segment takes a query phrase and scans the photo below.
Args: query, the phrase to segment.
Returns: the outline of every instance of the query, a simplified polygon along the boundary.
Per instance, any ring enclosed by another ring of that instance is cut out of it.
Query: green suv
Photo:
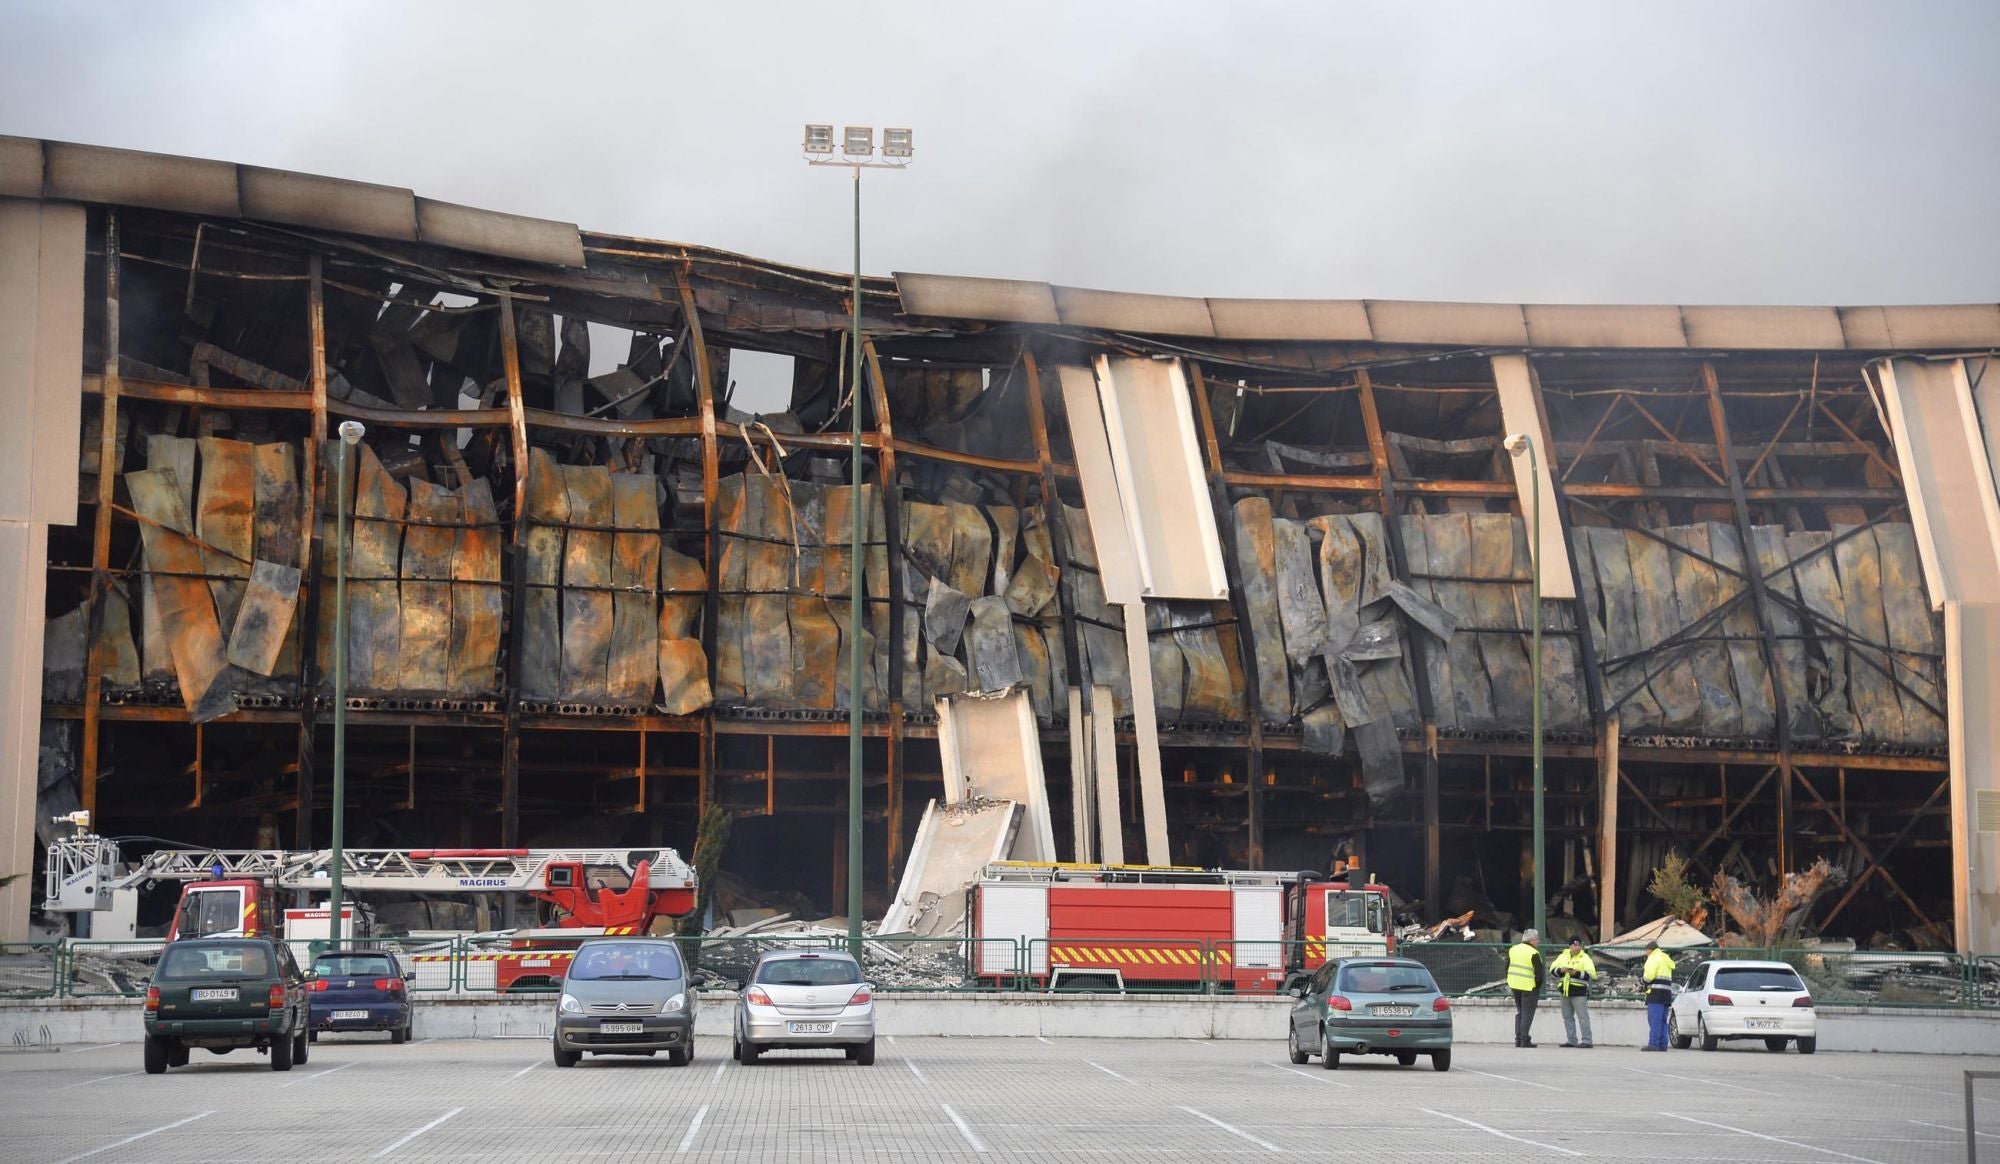
[[[285,1071],[308,1060],[308,1020],[306,980],[287,944],[265,939],[186,939],[169,943],[164,949],[147,993],[144,1011],[144,1070],[149,1074],[161,1074],[169,1067],[186,1066],[191,1048],[202,1047],[216,1054],[249,1047],[268,1054],[273,1071]]]

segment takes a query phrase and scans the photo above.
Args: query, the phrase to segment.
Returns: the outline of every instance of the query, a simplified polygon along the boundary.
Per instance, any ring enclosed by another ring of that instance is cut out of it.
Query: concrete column
[[[34,868],[48,525],[76,523],[81,402],[84,237],[85,219],[81,207],[0,197],[0,418],[0,580],[0,876],[31,873]],[[31,878],[23,876],[0,892],[0,942],[27,936]]]

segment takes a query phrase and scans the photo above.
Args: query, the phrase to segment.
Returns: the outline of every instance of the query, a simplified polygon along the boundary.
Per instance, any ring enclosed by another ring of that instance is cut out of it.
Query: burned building
[[[1477,907],[1525,914],[1536,859],[1565,912],[1600,934],[1654,914],[1644,884],[1667,850],[1758,884],[1824,856],[1846,875],[1809,928],[1929,946],[1995,949],[1994,682],[2000,505],[1991,479],[2000,308],[1700,308],[1186,299],[909,273],[861,281],[861,381],[851,382],[848,276],[439,203],[403,190],[212,162],[0,137],[0,390],[8,404],[0,551],[7,579],[2,873],[33,866],[32,822],[84,806],[103,832],[227,846],[320,847],[328,837],[336,561],[347,573],[348,843],[360,846],[690,845],[704,807],[734,813],[729,872],[836,908],[843,894],[847,712],[863,706],[867,891],[880,904],[955,756],[939,700],[969,692],[1023,691],[1059,857],[1311,869],[1351,852],[1432,918]],[[1541,583],[1548,847],[1530,851],[1531,585]],[[732,355],[789,357],[790,406],[761,416],[733,407]],[[856,635],[868,660],[857,692],[844,662]],[[865,485],[847,486],[856,410]],[[13,888],[6,925],[25,925],[23,885]],[[346,453],[335,431],[351,419],[367,431]],[[1533,462],[1502,447],[1509,433],[1531,437]]]

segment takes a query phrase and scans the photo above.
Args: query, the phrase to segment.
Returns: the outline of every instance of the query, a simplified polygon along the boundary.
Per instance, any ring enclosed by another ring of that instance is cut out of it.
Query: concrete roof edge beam
[[[419,240],[428,244],[567,267],[583,267],[585,263],[580,231],[576,225],[502,213],[419,197],[415,199]]]

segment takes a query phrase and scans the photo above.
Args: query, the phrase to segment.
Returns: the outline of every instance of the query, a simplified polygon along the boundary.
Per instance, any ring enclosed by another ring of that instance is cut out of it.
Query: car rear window
[[[847,958],[785,958],[767,962],[758,970],[756,981],[763,984],[811,986],[857,984],[862,981],[858,964]]]
[[[1428,970],[1420,966],[1389,964],[1364,964],[1341,969],[1338,990],[1360,994],[1383,993],[1434,993],[1438,990]]]
[[[1715,980],[1716,989],[1736,991],[1774,991],[1801,992],[1805,990],[1804,984],[1795,971],[1787,969],[1724,966],[1717,969]]]
[[[272,973],[268,950],[258,946],[193,947],[176,943],[168,946],[156,970],[155,979],[219,977],[268,977]]]
[[[389,957],[381,954],[353,954],[349,955],[322,955],[314,962],[314,969],[323,976],[393,976],[395,972]]]

